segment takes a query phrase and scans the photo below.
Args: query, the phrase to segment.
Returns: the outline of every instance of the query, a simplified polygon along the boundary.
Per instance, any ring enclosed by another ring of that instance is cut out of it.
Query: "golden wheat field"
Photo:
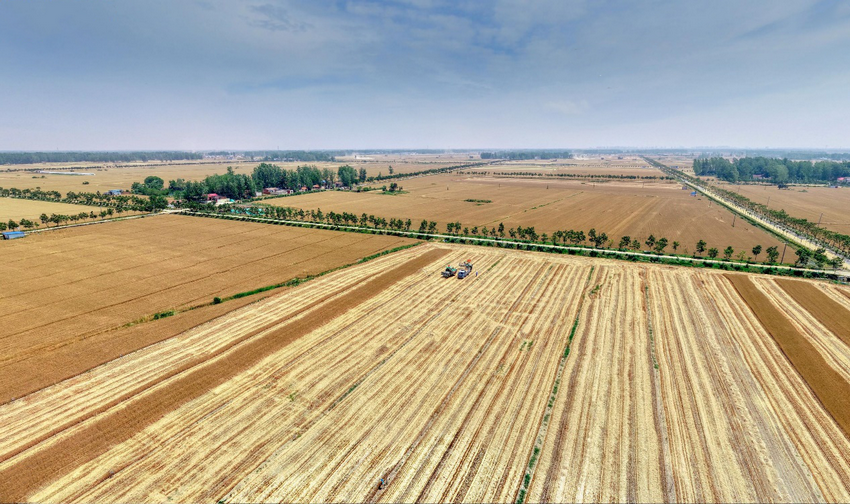
[[[49,216],[52,214],[77,215],[83,212],[89,213],[93,211],[97,214],[104,208],[90,206],[62,203],[20,199],[14,198],[0,197],[0,221],[5,222],[10,219],[18,220],[23,219],[28,219],[38,223],[43,226],[39,218],[41,214],[46,214]]]
[[[587,232],[592,228],[607,234],[615,247],[624,234],[637,239],[642,243],[652,234],[657,238],[666,237],[671,245],[667,251],[672,253],[672,242],[679,241],[678,253],[692,254],[698,241],[703,240],[722,251],[726,246],[733,246],[736,255],[743,250],[748,256],[755,245],[782,247],[778,239],[748,222],[735,218],[730,211],[702,197],[694,197],[679,184],[667,181],[596,181],[532,178],[505,178],[456,174],[442,174],[397,181],[406,193],[390,195],[377,191],[363,192],[327,191],[265,201],[270,204],[312,210],[373,214],[377,217],[411,219],[417,229],[422,219],[436,221],[441,233],[449,222],[459,222],[471,231],[473,227],[493,229],[503,222],[506,229],[533,226],[539,234],[571,229]],[[785,260],[794,261],[790,254]]]
[[[0,405],[0,500],[52,502],[250,502],[577,501],[846,502],[850,497],[850,346],[850,295],[845,287],[820,283],[447,244],[424,244],[330,274],[249,305],[16,400]],[[440,270],[467,259],[474,264],[472,277],[442,279]]]

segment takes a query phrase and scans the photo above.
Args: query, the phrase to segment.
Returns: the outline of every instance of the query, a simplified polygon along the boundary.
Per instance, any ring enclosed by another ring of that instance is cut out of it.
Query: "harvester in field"
[[[444,278],[448,278],[454,276],[457,272],[457,268],[452,267],[451,265],[447,265],[445,269],[445,270],[442,271],[442,277]]]
[[[471,274],[473,267],[471,261],[467,260],[466,262],[460,264],[457,274],[458,279],[463,279]]]

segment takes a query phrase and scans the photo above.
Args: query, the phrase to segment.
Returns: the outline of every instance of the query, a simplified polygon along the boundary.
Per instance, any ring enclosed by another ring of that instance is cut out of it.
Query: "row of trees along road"
[[[77,223],[79,221],[100,219],[104,219],[113,215],[123,213],[124,209],[118,209],[108,208],[97,213],[93,211],[89,212],[82,212],[70,215],[54,213],[48,216],[45,212],[37,219],[28,219],[24,218],[17,221],[11,219],[6,222],[0,222],[0,231],[4,231],[8,230],[13,231],[21,228],[28,230],[41,227],[41,225],[48,225],[52,223],[58,226],[67,222]]]
[[[412,219],[392,218],[388,219],[365,213],[359,215],[349,212],[324,212],[320,209],[306,210],[298,208],[270,206],[234,206],[192,205],[193,209],[212,213],[239,214],[256,217],[362,227],[403,231],[412,231]],[[593,228],[586,233],[582,230],[559,230],[549,234],[545,233],[539,234],[533,226],[508,228],[502,223],[493,227],[464,226],[459,222],[446,223],[446,235],[489,238],[509,238],[544,244],[583,245],[589,244],[600,249],[613,248],[614,242],[605,232],[600,232]],[[695,245],[693,257],[723,258],[728,261],[732,260],[757,262],[764,252],[766,264],[774,264],[779,260],[781,252],[776,246],[765,248],[758,244],[750,250],[751,256],[745,251],[736,251],[731,245],[723,249],[708,246],[706,240],[699,240]],[[657,238],[652,234],[644,240],[626,235],[620,238],[617,249],[624,251],[639,251],[645,244],[646,250],[665,255],[669,246],[672,250],[672,254],[676,255],[682,246],[678,241],[670,241],[665,237]],[[803,267],[814,265],[822,267],[828,264],[835,268],[840,267],[836,260],[830,262],[822,249],[814,253],[804,249],[798,249],[796,265]],[[437,234],[437,222],[422,219],[416,229],[423,234]]]

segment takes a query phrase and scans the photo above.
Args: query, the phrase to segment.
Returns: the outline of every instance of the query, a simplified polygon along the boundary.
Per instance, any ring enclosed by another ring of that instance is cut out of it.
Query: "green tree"
[[[162,190],[164,186],[164,180],[157,176],[152,175],[144,178],[144,184],[147,188],[157,190]]]
[[[729,246],[727,246],[727,247],[724,251],[724,257],[726,260],[730,260],[732,255],[733,255],[734,251],[733,247]]]
[[[701,255],[706,249],[707,243],[703,240],[702,239],[697,242],[696,246],[696,250],[697,254]]]
[[[367,174],[366,169],[361,167],[359,170],[359,180],[361,183],[366,181],[367,177]]]
[[[624,235],[621,239],[618,246],[619,249],[623,249],[628,248],[631,242],[631,237],[628,235]]]
[[[811,257],[811,251],[803,247],[797,249],[795,253],[798,258],[796,262],[797,266],[805,266],[808,262]]]
[[[46,213],[42,213],[39,218],[42,224],[47,224],[49,221],[49,217]]]
[[[753,258],[757,261],[758,256],[762,251],[762,247],[761,245],[757,245],[752,248]]]
[[[766,249],[766,253],[768,257],[768,263],[772,264],[776,262],[779,256],[778,247],[776,246],[771,246]]]
[[[0,231],[6,231],[7,229],[7,224],[4,222],[0,222]]]
[[[632,249],[632,250],[636,251],[640,249],[640,243],[638,239],[637,238],[633,238],[631,243],[630,246]]]
[[[708,256],[713,259],[717,257],[718,253],[719,252],[717,248],[710,248],[708,251]]]
[[[668,244],[668,240],[666,238],[662,237],[656,243],[655,248],[656,252],[661,253],[663,253],[664,250]]]
[[[15,221],[11,219],[9,221],[8,219],[7,225],[8,229],[12,231],[19,227],[19,224]]]
[[[650,234],[645,243],[651,250],[653,248],[656,242],[656,239],[653,234]]]
[[[501,237],[504,237],[505,235],[505,228],[504,224],[500,222],[499,226],[498,227],[498,232]]]
[[[673,247],[674,252],[676,252],[680,245],[681,244],[677,241],[674,241],[672,245]]]

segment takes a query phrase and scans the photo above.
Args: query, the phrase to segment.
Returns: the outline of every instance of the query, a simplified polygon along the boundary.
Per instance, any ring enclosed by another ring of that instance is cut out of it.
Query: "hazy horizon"
[[[256,150],[487,149],[621,149],[847,150],[850,70],[845,63],[850,53],[850,5],[839,0],[764,2],[723,0],[686,2],[552,0],[529,3],[519,0],[369,0],[322,3],[303,0],[246,0],[239,2],[192,0],[135,2],[15,0],[0,3],[0,87],[4,119],[0,127],[0,151]]]

